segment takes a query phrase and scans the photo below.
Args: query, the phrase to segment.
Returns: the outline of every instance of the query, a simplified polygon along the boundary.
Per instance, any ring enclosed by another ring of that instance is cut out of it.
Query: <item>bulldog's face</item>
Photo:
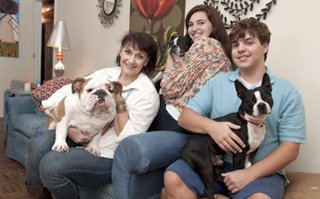
[[[78,78],[73,81],[72,86],[72,93],[78,93],[81,105],[85,110],[94,114],[99,114],[103,112],[111,112],[115,111],[116,102],[115,104],[114,93],[122,91],[122,85],[118,82],[111,82],[99,79],[90,79]]]

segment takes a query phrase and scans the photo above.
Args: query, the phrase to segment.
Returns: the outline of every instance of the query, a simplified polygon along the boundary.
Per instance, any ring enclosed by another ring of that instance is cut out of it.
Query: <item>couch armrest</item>
[[[7,105],[6,109],[8,113],[8,120],[10,121],[14,121],[19,115],[26,114],[30,114],[35,113],[34,104],[32,100],[31,96],[14,96],[16,97],[12,97],[8,98]]]
[[[165,131],[159,131],[155,132],[152,132],[131,136],[123,140],[119,145],[115,153],[112,172],[112,177],[113,191],[115,198],[125,199],[138,197],[135,194],[137,187],[143,187],[147,193],[149,189],[157,187],[157,190],[159,194],[163,185],[163,179],[151,180],[150,175],[154,172],[156,173],[160,170],[164,170],[167,166],[180,157],[180,151],[190,137],[190,135],[175,132]],[[141,182],[135,176],[146,174],[150,180]],[[157,174],[155,178],[160,178]],[[158,183],[153,185],[152,182]]]

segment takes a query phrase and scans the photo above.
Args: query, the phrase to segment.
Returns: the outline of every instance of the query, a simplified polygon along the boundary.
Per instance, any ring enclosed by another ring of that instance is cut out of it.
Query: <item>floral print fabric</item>
[[[180,59],[176,61],[174,67],[167,67],[164,72],[163,77],[161,81],[161,92],[164,97],[166,104],[171,104],[181,111],[185,106],[190,99],[194,96],[207,81],[216,74],[221,71],[227,71],[231,69],[231,62],[225,54],[220,42],[212,38],[207,38],[205,37],[198,40],[192,45],[187,53]]]

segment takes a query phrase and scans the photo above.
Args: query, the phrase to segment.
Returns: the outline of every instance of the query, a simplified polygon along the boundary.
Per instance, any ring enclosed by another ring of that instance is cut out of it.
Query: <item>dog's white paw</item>
[[[60,152],[68,152],[69,150],[69,148],[66,142],[61,142],[63,143],[57,142],[56,141],[52,148],[53,151]]]
[[[91,146],[88,146],[84,149],[93,155],[96,156],[100,156],[100,154],[101,154],[99,149]]]
[[[245,168],[248,168],[252,166],[252,163],[250,161],[246,161],[248,162],[245,162]]]

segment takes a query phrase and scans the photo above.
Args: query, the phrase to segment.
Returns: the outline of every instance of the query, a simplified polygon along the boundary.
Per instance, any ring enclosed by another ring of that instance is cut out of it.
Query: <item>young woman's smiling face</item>
[[[187,30],[189,35],[193,41],[195,41],[200,38],[203,37],[209,37],[212,31],[212,25],[208,18],[207,14],[203,11],[200,11],[196,12],[191,16],[189,21],[188,24],[188,28]]]

